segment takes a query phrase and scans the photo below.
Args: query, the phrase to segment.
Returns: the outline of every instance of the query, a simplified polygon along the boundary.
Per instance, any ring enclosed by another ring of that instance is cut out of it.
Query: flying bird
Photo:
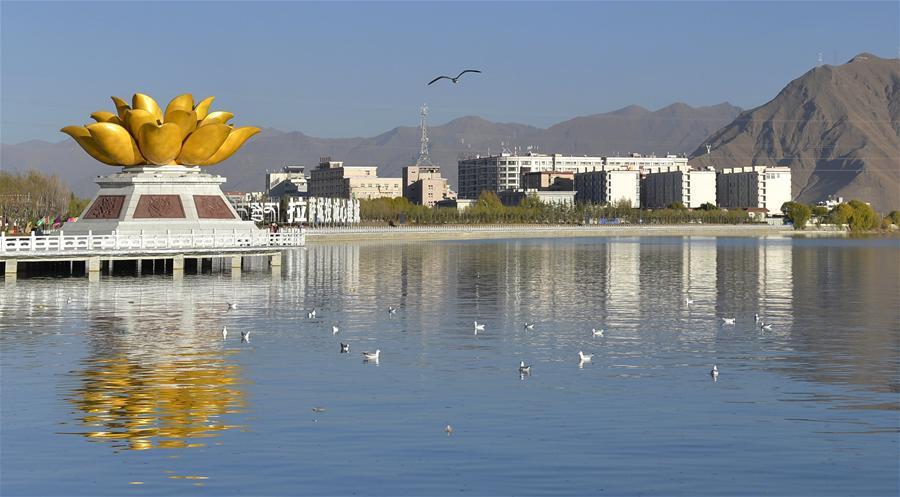
[[[722,318],[724,326],[725,325],[734,325],[736,320],[736,318],[726,318],[724,317]]]
[[[481,73],[480,70],[467,69],[459,73],[456,77],[444,76],[444,75],[437,77],[428,83],[427,85],[430,85],[442,79],[447,79],[452,81],[452,83],[457,84],[459,79],[463,74],[468,73]]]
[[[249,343],[250,341],[250,331],[241,331],[241,341]]]
[[[710,372],[710,376],[711,375],[713,379],[716,379],[719,374],[719,372],[716,365],[715,364]]]
[[[592,336],[595,337],[603,337],[604,335],[604,330],[602,329],[592,329]]]
[[[349,344],[341,343],[340,344],[340,353],[349,353]]]

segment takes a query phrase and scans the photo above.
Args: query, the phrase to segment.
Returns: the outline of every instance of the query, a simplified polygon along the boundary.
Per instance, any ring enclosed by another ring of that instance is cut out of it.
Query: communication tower
[[[420,110],[420,151],[416,161],[416,166],[434,166],[429,153],[427,130],[426,120],[428,112],[427,104],[423,104]]]

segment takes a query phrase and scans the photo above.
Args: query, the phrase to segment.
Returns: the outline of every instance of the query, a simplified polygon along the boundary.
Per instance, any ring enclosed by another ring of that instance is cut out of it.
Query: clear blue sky
[[[897,57],[900,46],[899,2],[803,2],[781,3],[738,2],[536,3],[267,3],[1,2],[0,7],[0,140],[10,144],[30,139],[61,140],[60,126],[87,123],[94,110],[113,110],[109,95],[127,98],[137,90],[152,95],[162,104],[182,92],[218,97],[213,107],[236,113],[235,123],[294,130],[321,137],[371,136],[399,125],[416,125],[418,105],[428,102],[434,125],[465,115],[478,115],[491,120],[546,126],[575,116],[603,112],[638,103],[653,110],[679,100],[697,106],[727,101],[747,109],[767,102],[788,82],[814,66],[820,51],[826,63],[842,63],[863,50],[884,57]],[[424,86],[433,76],[471,67],[485,71],[457,85]]]

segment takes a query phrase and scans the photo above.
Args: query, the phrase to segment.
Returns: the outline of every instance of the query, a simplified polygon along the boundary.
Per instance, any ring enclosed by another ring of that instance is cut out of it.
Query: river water
[[[725,495],[898,495],[900,412],[900,242],[895,239],[690,238],[644,237],[424,242],[315,243],[286,255],[280,275],[264,271],[173,276],[19,279],[0,288],[0,495]],[[381,350],[379,362],[363,362],[362,350]],[[592,363],[579,363],[578,351],[595,354]],[[520,360],[532,365],[530,376],[518,374]],[[772,330],[760,329],[753,317],[757,312]],[[350,344],[350,354],[340,354],[339,342]],[[250,342],[241,342],[240,331],[251,331]],[[592,337],[591,328],[605,329],[603,337]],[[476,319],[486,330],[474,334]]]

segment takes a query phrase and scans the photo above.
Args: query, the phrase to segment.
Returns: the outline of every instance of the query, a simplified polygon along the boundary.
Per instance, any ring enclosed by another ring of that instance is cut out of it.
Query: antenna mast
[[[428,109],[426,104],[423,104],[420,110],[420,150],[419,155],[416,161],[416,166],[432,166],[434,165],[430,157],[428,144],[429,140],[427,134],[427,127],[426,120],[428,113]]]

